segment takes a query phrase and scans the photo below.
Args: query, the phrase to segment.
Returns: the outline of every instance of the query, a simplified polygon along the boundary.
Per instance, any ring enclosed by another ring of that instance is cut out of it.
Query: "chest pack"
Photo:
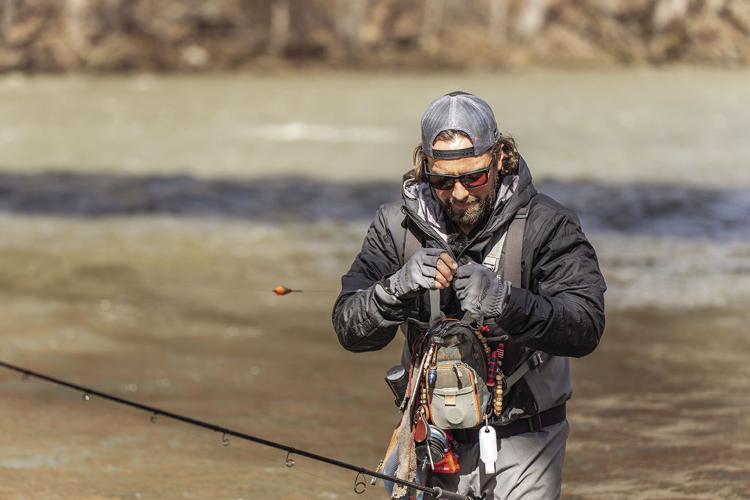
[[[473,428],[481,423],[490,400],[491,395],[487,385],[487,362],[482,346],[475,336],[477,326],[467,321],[446,318],[441,320],[431,327],[427,334],[432,344],[426,370],[426,385],[428,412],[431,422],[442,429],[456,429]]]

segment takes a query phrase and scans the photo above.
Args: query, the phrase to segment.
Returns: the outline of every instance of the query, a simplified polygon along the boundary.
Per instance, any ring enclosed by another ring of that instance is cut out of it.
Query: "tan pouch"
[[[443,429],[459,429],[472,428],[482,424],[484,406],[489,400],[489,392],[484,384],[477,385],[477,376],[473,368],[461,362],[451,361],[439,361],[436,366],[436,379],[435,386],[429,390],[429,402],[431,418],[434,424]]]

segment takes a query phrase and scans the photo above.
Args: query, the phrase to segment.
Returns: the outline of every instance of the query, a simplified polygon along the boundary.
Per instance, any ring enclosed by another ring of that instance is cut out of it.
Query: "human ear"
[[[503,152],[502,148],[495,153],[497,161],[496,164],[496,168],[498,173],[502,173],[503,162],[505,155],[504,150]]]

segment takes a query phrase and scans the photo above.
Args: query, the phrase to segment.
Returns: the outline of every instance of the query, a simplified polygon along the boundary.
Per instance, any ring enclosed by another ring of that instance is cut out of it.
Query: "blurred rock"
[[[310,66],[441,68],[497,68],[536,65],[586,65],[690,63],[735,66],[750,63],[750,3],[746,0],[503,0],[447,3],[443,0],[358,0],[354,3],[340,0],[0,0],[0,71],[64,72],[69,71],[190,71]]]
[[[184,48],[181,53],[181,59],[183,63],[192,68],[199,69],[206,67],[210,61],[210,55],[206,49],[201,46],[196,44],[192,44]]]

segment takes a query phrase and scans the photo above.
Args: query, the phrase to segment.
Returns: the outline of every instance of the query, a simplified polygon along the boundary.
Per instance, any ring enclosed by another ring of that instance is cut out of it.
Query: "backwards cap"
[[[455,91],[438,98],[432,102],[423,115],[421,121],[422,148],[425,155],[438,159],[455,159],[473,156],[478,156],[489,150],[500,138],[494,114],[488,103],[479,97],[462,91]],[[433,150],[432,145],[437,135],[446,130],[458,130],[463,132],[472,140],[473,147],[456,150]]]

